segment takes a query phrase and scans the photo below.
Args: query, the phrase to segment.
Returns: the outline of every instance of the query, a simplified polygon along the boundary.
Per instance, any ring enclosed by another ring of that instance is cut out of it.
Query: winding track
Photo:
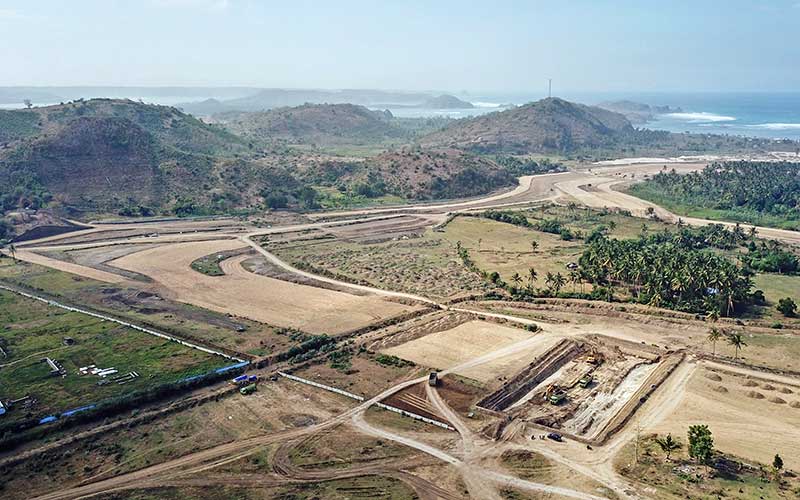
[[[617,172],[645,171],[642,166],[630,167],[604,167],[591,173],[578,172],[521,178],[519,187],[512,191],[482,199],[448,204],[372,209],[314,216],[379,216],[366,219],[313,223],[258,230],[245,235],[220,233],[220,238],[237,237],[260,253],[271,262],[287,270],[313,279],[380,295],[423,302],[442,308],[447,307],[423,296],[390,291],[348,283],[303,272],[282,261],[258,245],[252,238],[262,235],[297,231],[399,216],[408,212],[435,214],[447,210],[466,210],[525,204],[563,196],[594,207],[616,207],[629,210],[636,215],[641,215],[651,206],[664,220],[677,221],[677,216],[652,204],[613,190],[615,186],[628,181],[614,176]],[[363,412],[374,403],[406,387],[424,381],[425,376],[400,383],[369,400],[327,421],[308,428],[286,431],[221,445],[141,470],[93,483],[44,495],[42,499],[59,499],[85,497],[186,475],[199,473],[251,454],[265,445],[302,436],[350,421],[364,432],[402,443],[453,465],[482,480],[469,485],[494,496],[484,489],[486,481],[574,498],[593,500],[600,497],[572,490],[535,483],[477,467],[434,447],[367,424],[363,419]],[[543,444],[530,441],[526,443],[546,456],[606,485],[622,497],[628,497],[630,485],[613,471],[611,459],[633,436],[631,427],[627,426],[607,445],[588,455],[572,446],[558,452]],[[696,367],[684,364],[639,412],[638,420],[653,422],[666,417],[674,408],[674,391],[680,391]],[[436,395],[430,399],[439,410],[450,417],[462,437],[462,449],[466,458],[477,447],[475,438]],[[444,370],[443,374],[465,367],[487,362],[528,347],[526,340]],[[800,233],[757,227],[760,235],[800,244]],[[69,234],[26,243],[27,249],[34,250],[37,244],[48,243],[80,233]],[[480,312],[488,316],[495,316],[525,324],[536,324],[526,319]],[[715,222],[700,219],[682,218],[688,224],[703,225]],[[80,269],[64,269],[58,262],[39,261],[43,264],[81,274]],[[110,228],[98,227],[79,232],[85,234]],[[20,258],[30,257],[27,251]],[[591,183],[594,189],[584,189]],[[468,309],[453,309],[473,313]]]

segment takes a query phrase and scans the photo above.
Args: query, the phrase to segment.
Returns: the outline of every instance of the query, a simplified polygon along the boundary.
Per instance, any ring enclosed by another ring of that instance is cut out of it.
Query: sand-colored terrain
[[[149,276],[162,288],[168,297],[215,311],[237,315],[277,326],[297,328],[307,332],[337,334],[372,323],[381,319],[408,311],[411,307],[370,296],[360,296],[292,283],[250,273],[240,266],[246,255],[224,260],[221,266],[227,275],[214,277],[201,274],[190,267],[192,261],[209,254],[242,248],[244,244],[238,240],[218,240],[214,241],[185,243],[161,246],[124,256],[109,263],[114,266]]]
[[[528,339],[539,339],[539,342],[533,342],[527,348],[476,366],[471,366],[454,370],[457,374],[480,381],[486,382],[505,376],[511,376],[520,370],[557,341],[559,337],[544,333],[532,333],[524,330],[482,321],[470,321],[451,329],[431,334],[383,351],[385,354],[394,355],[427,367],[443,369],[458,365],[466,361]]]
[[[127,280],[124,276],[82,265],[55,259],[26,250],[18,250],[15,257],[20,260],[40,265],[92,279],[109,283],[121,283]]]
[[[789,405],[794,401],[800,402],[800,389],[782,384],[699,369],[694,374],[680,398],[680,402],[675,410],[654,427],[644,430],[661,433],[671,432],[685,442],[688,425],[707,424],[713,433],[715,447],[723,452],[769,464],[777,452],[783,458],[787,468],[796,470],[800,465],[800,409]],[[782,393],[781,388],[791,390],[792,394]],[[785,401],[779,404],[776,400]]]

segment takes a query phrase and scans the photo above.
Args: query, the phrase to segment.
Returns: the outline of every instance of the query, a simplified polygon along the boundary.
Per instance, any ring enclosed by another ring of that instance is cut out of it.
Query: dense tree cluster
[[[654,193],[663,200],[667,200],[677,204],[703,208],[733,211],[742,215],[742,220],[753,220],[746,215],[756,216],[764,214],[800,220],[800,164],[784,162],[757,162],[739,161],[711,164],[701,171],[683,175],[679,174],[673,170],[660,172],[644,183],[633,188],[634,192],[649,198]]]
[[[511,156],[498,156],[496,160],[498,164],[506,168],[506,170],[516,176],[546,174],[544,173],[563,172],[567,170],[562,164],[553,162],[546,158],[538,161],[530,159]]]
[[[595,237],[581,257],[580,262],[583,275],[589,282],[601,285],[624,285],[629,287],[632,295],[639,302],[657,306],[692,312],[716,312],[728,317],[752,300],[750,293],[752,282],[748,272],[727,258],[709,250],[699,250],[674,241],[661,241],[663,235],[653,235],[637,239],[627,240],[610,239],[604,236]]]

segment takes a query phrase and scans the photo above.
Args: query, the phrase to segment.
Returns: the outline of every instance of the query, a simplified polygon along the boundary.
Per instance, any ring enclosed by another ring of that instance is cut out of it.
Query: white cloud
[[[230,0],[152,0],[153,4],[160,7],[174,8],[195,9],[214,11],[219,11],[226,10],[230,5]]]
[[[15,20],[24,19],[25,17],[20,11],[11,9],[0,9],[0,21],[5,20]]]

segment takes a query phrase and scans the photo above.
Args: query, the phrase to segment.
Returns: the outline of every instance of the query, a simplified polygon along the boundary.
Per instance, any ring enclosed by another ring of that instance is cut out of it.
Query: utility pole
[[[548,98],[552,97],[552,79],[548,79]]]

